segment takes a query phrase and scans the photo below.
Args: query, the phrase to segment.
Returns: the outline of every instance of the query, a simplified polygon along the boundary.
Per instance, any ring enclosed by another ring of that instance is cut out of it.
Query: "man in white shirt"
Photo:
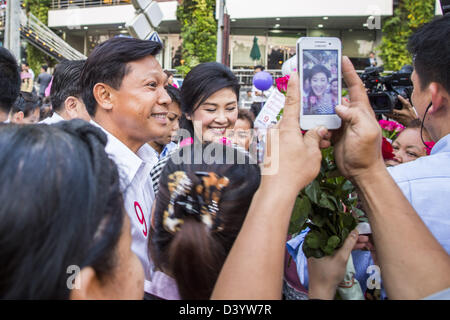
[[[52,116],[41,121],[40,123],[50,124],[65,120],[71,120],[77,118],[82,119],[86,121],[90,121],[90,117],[87,111],[81,96],[80,75],[85,62],[85,60],[77,60],[73,61],[65,60],[57,65],[55,69],[54,76],[51,88],[51,94],[50,96],[52,104],[53,114]]]
[[[155,163],[152,148],[146,143],[165,135],[167,123],[168,105],[171,101],[165,88],[167,84],[167,78],[155,57],[160,51],[162,47],[160,43],[129,38],[118,37],[109,40],[97,46],[89,56],[83,68],[81,75],[82,96],[87,110],[92,118],[92,123],[102,128],[107,135],[108,141],[105,150],[116,163],[118,167],[124,199],[124,207],[131,220],[132,250],[139,258],[143,265],[146,279],[144,289],[147,294],[151,294],[151,282],[153,270],[153,264],[148,254],[148,237],[150,229],[151,210],[154,199],[154,194],[150,177],[150,171]]]
[[[20,91],[21,81],[19,69],[17,62],[15,58],[6,48],[0,47],[0,122],[9,122],[8,117],[13,104],[17,98]]]

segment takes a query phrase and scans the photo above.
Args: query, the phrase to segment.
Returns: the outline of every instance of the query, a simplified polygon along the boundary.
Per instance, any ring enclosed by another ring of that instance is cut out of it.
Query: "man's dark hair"
[[[19,94],[20,90],[21,83],[19,67],[15,58],[6,48],[0,47],[0,110],[8,114],[14,102],[17,98]]]
[[[117,37],[102,43],[95,48],[89,56],[83,68],[81,75],[82,98],[90,115],[95,116],[97,103],[94,96],[93,91],[94,86],[98,83],[104,83],[118,90],[122,83],[123,78],[130,72],[130,68],[127,67],[127,63],[135,61],[151,55],[156,56],[163,47],[159,42],[129,38]]]
[[[261,65],[258,65],[254,67],[254,70],[259,69],[262,71],[266,70],[265,69],[265,67]]]
[[[422,91],[432,82],[438,82],[445,88],[447,92],[450,92],[450,75],[449,71],[450,65],[450,15],[435,18],[432,22],[426,24],[410,37],[408,45],[408,49],[413,56],[413,61],[415,70],[419,77]]]
[[[181,101],[180,90],[171,85],[168,85],[166,89],[166,90],[172,101],[173,102],[177,104],[178,104],[179,107],[181,107]]]
[[[42,65],[41,68],[44,69],[45,73],[48,69],[48,66],[46,65]]]
[[[34,94],[27,92],[21,92],[13,105],[11,109],[12,114],[22,111],[24,115],[24,117],[28,117],[29,116],[38,108],[40,108],[40,100],[38,96]]]
[[[73,61],[65,60],[60,63],[56,66],[50,94],[52,105],[54,111],[59,111],[63,108],[65,100],[70,96],[81,98],[81,92],[80,77],[82,69],[85,63],[85,60],[77,60]]]

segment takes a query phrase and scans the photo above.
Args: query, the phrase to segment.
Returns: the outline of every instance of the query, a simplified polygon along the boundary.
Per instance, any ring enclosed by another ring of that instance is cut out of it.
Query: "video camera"
[[[381,114],[393,112],[393,109],[401,109],[404,107],[398,97],[399,94],[406,99],[410,99],[413,88],[411,80],[411,76],[413,69],[411,65],[405,65],[398,71],[394,72],[390,75],[386,76],[381,76],[381,73],[384,71],[383,67],[366,67],[364,73],[360,75],[360,77],[364,83],[372,108],[376,114]]]

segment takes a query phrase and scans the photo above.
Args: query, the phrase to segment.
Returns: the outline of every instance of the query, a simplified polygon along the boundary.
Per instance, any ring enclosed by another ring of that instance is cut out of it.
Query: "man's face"
[[[166,76],[157,60],[152,55],[127,64],[128,73],[123,79],[119,90],[112,90],[112,102],[113,106],[111,119],[112,118],[114,122],[114,127],[130,140],[143,144],[161,137],[165,134],[167,125],[168,104],[172,102],[165,88],[167,84]]]
[[[254,70],[254,74],[255,74],[262,71],[261,68],[255,68]]]
[[[414,70],[412,73],[411,78],[413,85],[413,91],[411,97],[412,102],[418,114],[420,119],[423,119],[426,109],[431,101],[431,96],[428,91],[426,88],[426,90],[422,90],[421,88],[420,81],[418,74]]]

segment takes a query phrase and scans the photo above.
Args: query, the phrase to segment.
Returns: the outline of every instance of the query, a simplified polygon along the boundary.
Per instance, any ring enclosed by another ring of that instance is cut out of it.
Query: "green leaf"
[[[318,204],[320,191],[320,186],[318,181],[316,180],[313,181],[313,182],[308,185],[305,189],[305,192],[311,201],[317,204]]]
[[[317,233],[317,232],[311,231],[313,232],[309,232],[305,238],[305,242],[308,246],[309,247],[313,249],[318,249],[320,246],[320,234]]]
[[[290,222],[288,233],[293,234],[298,232],[303,229],[305,223],[308,218],[308,216],[311,211],[311,204],[309,200],[306,196],[298,197],[296,200]]]
[[[327,246],[332,248],[333,249],[337,248],[341,241],[338,236],[334,235],[329,238],[328,237]]]
[[[348,180],[346,180],[342,187],[342,190],[349,193],[353,192],[354,188],[353,184]]]
[[[324,193],[322,193],[320,199],[319,204],[321,207],[326,208],[332,211],[334,211],[336,208],[334,204],[330,201],[328,196]]]
[[[351,230],[356,226],[356,222],[353,216],[352,216],[348,214],[343,217],[343,221],[344,227],[350,230]]]

